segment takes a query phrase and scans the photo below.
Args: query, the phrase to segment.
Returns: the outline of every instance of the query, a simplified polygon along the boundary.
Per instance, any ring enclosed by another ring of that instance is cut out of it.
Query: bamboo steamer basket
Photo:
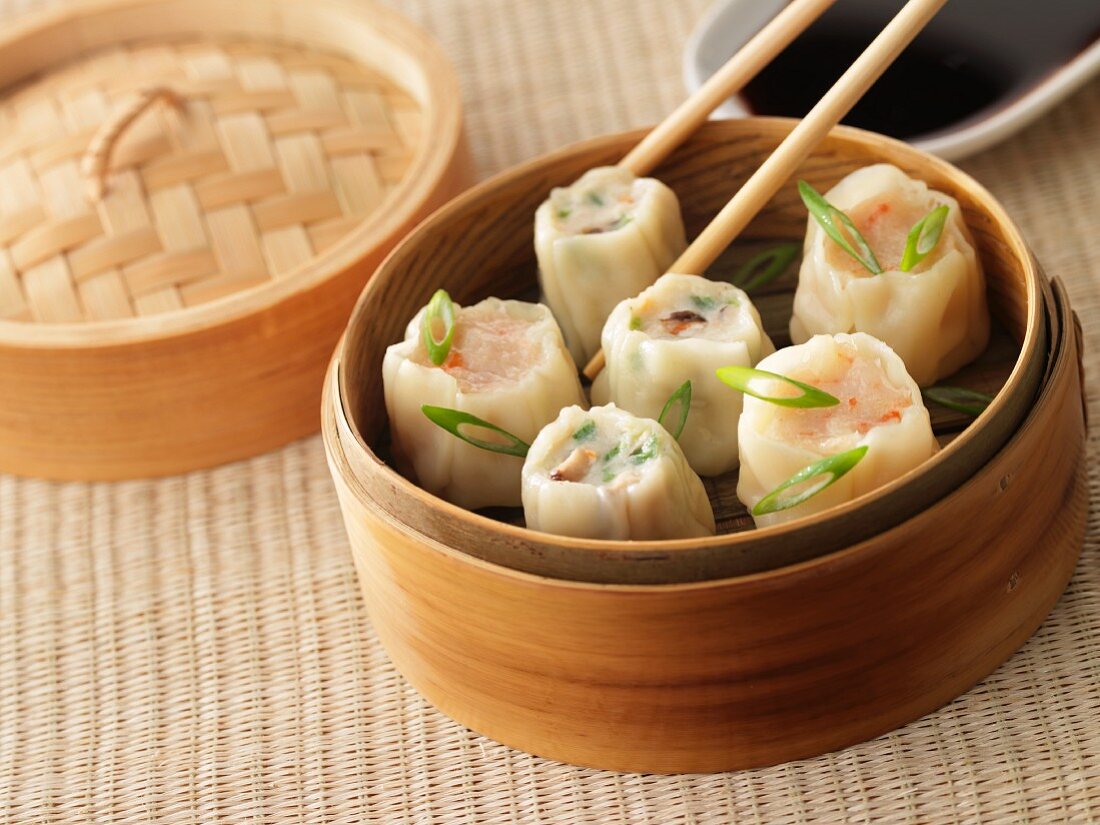
[[[893,140],[838,127],[798,173],[822,190],[860,165],[889,161],[958,198],[986,268],[990,301],[1001,333],[959,383],[1000,390],[993,404],[973,423],[935,415],[943,451],[906,477],[848,505],[786,525],[751,531],[729,503],[730,481],[709,486],[723,532],[714,538],[663,542],[583,541],[525,530],[509,513],[468,513],[422,491],[386,464],[387,438],[380,369],[385,346],[401,338],[405,322],[442,285],[462,304],[488,295],[529,296],[534,282],[530,214],[552,185],[566,184],[592,165],[615,162],[641,133],[602,137],[533,161],[479,186],[437,213],[393,252],[364,292],[332,362],[323,399],[322,434],[369,612],[394,663],[431,702],[466,726],[538,755],[601,768],[659,772],[712,771],[755,767],[819,754],[884,733],[941,706],[986,676],[1035,631],[1068,582],[1082,544],[1087,506],[1080,333],[1060,284],[1048,282],[1003,210],[984,189],[953,167]],[[792,127],[780,118],[709,123],[654,173],[678,191],[690,234],[698,229]],[[793,186],[787,186],[747,229],[746,238],[800,238],[806,218]],[[770,331],[780,333],[789,315],[790,284],[755,299]]]
[[[0,37],[0,392],[0,471],[62,479],[114,479],[175,473],[248,457],[316,430],[316,400],[327,361],[356,297],[380,259],[413,225],[467,184],[457,79],[434,43],[391,10],[360,0],[91,0],[9,25]]]

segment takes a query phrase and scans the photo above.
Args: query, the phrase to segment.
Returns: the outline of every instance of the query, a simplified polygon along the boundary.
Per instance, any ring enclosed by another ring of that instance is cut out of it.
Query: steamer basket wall
[[[524,530],[505,515],[467,513],[426,494],[388,467],[379,364],[386,345],[400,339],[404,322],[442,285],[460,302],[487,296],[527,295],[533,283],[529,215],[548,189],[601,162],[613,162],[639,135],[617,135],[577,145],[506,173],[468,192],[432,217],[390,255],[362,296],[329,373],[322,413],[325,445],[367,606],[377,631],[397,666],[428,699],[466,726],[535,754],[601,768],[666,772],[740,769],[811,756],[884,733],[943,705],[992,671],[1036,630],[1071,576],[1082,542],[1087,504],[1083,456],[1084,421],[1080,372],[1080,335],[1060,284],[1047,282],[1001,207],[972,180],[946,164],[879,136],[839,128],[799,172],[821,190],[857,166],[885,159],[959,198],[989,274],[991,302],[1008,344],[986,368],[1003,390],[983,415],[964,429],[942,433],[947,446],[935,459],[883,490],[826,514],[781,527],[721,534],[713,539],[638,543],[579,541]],[[791,127],[784,120],[709,123],[657,172],[681,197],[690,235]],[[749,236],[798,238],[805,226],[805,213],[789,186],[749,229]],[[780,289],[764,322],[773,328],[786,322]]]

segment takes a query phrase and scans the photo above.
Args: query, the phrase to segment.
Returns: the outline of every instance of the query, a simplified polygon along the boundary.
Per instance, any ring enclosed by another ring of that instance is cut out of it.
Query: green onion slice
[[[798,180],[798,187],[801,197],[809,212],[830,238],[874,275],[882,274],[883,270],[869,245],[848,215],[832,205],[816,190],[804,180]],[[853,240],[851,242],[845,235],[845,231]]]
[[[949,210],[948,205],[942,205],[932,210],[917,222],[909,232],[903,254],[899,266],[902,271],[908,272],[934,250],[940,239]]]
[[[736,390],[759,399],[781,406],[799,408],[811,408],[835,406],[839,403],[839,399],[813,386],[775,373],[742,366],[730,366],[717,369],[717,376],[724,383]],[[781,396],[769,396],[752,389],[752,383],[761,380],[778,380],[803,391],[800,395],[787,397]]]
[[[994,399],[993,395],[969,389],[949,386],[932,386],[921,391],[926,399],[948,408],[976,417],[981,414]]]
[[[704,311],[714,309],[717,305],[717,301],[713,298],[709,296],[693,295],[689,296],[691,301],[695,307]]]
[[[747,292],[752,291],[768,284],[783,274],[799,253],[800,244],[791,242],[780,244],[758,253],[740,266],[731,279],[731,283]]]
[[[760,516],[792,508],[802,503],[827,488],[857,465],[869,449],[864,445],[826,458],[804,467],[761,499],[752,509],[752,515]],[[782,494],[792,487],[812,480],[821,476],[825,476],[819,481],[798,492],[788,496]]]
[[[631,463],[638,465],[646,462],[652,459],[657,455],[658,449],[658,442],[656,437],[651,435],[639,446],[632,451],[629,455]]]
[[[688,379],[671,395],[665,404],[658,418],[658,423],[663,426],[678,440],[683,432],[690,409],[692,396],[692,382]],[[674,427],[668,427],[665,423],[665,418],[678,403],[679,405],[679,414]]]
[[[596,430],[596,425],[594,421],[589,419],[574,432],[572,436],[573,440],[580,442],[590,440],[595,436]]]
[[[485,450],[524,458],[527,454],[530,446],[516,436],[493,424],[469,413],[454,409],[423,404],[421,408],[424,415],[435,424],[461,440]],[[483,428],[501,435],[510,442],[505,444],[484,440],[471,435],[464,434],[459,428],[463,426],[467,426]]]
[[[422,318],[421,326],[422,338],[429,357],[434,365],[439,366],[447,359],[451,348],[455,330],[455,307],[449,295],[444,289],[438,289],[432,297]],[[435,338],[435,328],[437,320],[443,324],[443,334],[441,338]]]

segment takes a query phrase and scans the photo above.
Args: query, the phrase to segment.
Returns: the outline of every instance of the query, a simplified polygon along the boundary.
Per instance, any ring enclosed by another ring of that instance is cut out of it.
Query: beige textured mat
[[[399,825],[450,823],[806,823],[810,822],[1047,823],[1100,821],[1100,521],[1095,510],[1079,572],[1050,619],[1021,651],[980,686],[938,713],[876,741],[821,758],[760,771],[697,777],[619,775],[550,763],[506,748],[462,729],[426,705],[391,668],[365,617],[318,437],[246,463],[162,481],[113,484],[57,484],[0,477],[0,822],[359,822]],[[400,5],[436,33],[463,76],[470,139],[482,175],[570,140],[656,120],[680,98],[679,50],[703,0],[420,0]],[[1065,279],[1087,334],[1092,420],[1100,423],[1100,83],[1093,83],[1030,130],[964,165],[1004,200],[1051,273]],[[1091,489],[1100,491],[1100,433],[1090,439]],[[40,0],[0,0],[6,13],[40,4]]]

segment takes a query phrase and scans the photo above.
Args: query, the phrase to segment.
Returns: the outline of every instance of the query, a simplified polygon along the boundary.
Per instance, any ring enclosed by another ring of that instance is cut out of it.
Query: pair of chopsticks
[[[791,132],[670,267],[669,272],[702,275],[836,124],[842,119],[948,0],[909,0],[898,13]],[[645,137],[619,164],[640,176],[650,171],[701,125],[716,107],[750,80],[836,0],[793,0],[696,92]],[[585,376],[593,380],[603,368],[606,360],[601,349],[584,369]]]

